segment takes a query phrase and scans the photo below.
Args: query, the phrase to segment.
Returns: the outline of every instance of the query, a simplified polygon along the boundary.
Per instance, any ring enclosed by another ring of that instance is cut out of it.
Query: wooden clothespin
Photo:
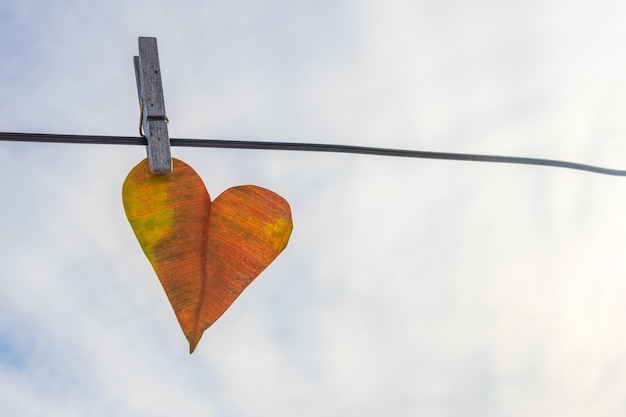
[[[148,37],[139,37],[138,41],[139,49],[139,56],[134,56],[134,65],[140,106],[142,118],[141,123],[143,133],[147,139],[147,153],[150,171],[154,174],[169,174],[172,170],[172,164],[169,135],[168,133],[163,91],[156,38]]]

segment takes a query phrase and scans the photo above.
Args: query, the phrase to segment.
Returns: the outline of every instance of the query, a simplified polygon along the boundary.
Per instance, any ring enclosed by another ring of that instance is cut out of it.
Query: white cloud
[[[10,415],[336,415],[607,415],[623,415],[625,337],[618,332],[626,312],[621,299],[624,263],[623,179],[544,168],[342,155],[176,148],[173,153],[197,169],[213,198],[230,186],[251,182],[280,192],[292,205],[295,227],[289,247],[206,334],[192,357],[160,286],[123,216],[119,189],[127,172],[146,155],[139,147],[0,143],[0,266],[0,410]],[[36,1],[3,5],[1,32],[13,31],[0,48],[7,65],[0,67],[0,130],[135,135],[138,114],[131,60],[139,34],[158,36],[171,136],[298,140],[562,158],[618,167],[622,162],[624,61],[616,51],[624,43],[623,12],[613,2],[533,2],[517,5],[483,2],[241,2],[224,3],[59,2],[45,6]]]

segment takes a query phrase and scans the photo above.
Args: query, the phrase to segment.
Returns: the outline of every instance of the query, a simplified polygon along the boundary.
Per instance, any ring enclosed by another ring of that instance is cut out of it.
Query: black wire
[[[184,139],[170,138],[170,146],[260,150],[275,150],[344,153],[398,157],[447,160],[504,163],[557,167],[615,176],[626,176],[626,170],[618,170],[578,163],[548,159],[521,157],[456,153],[422,151],[358,146],[329,144],[282,142],[228,140],[208,139]],[[0,141],[85,144],[140,145],[147,145],[146,139],[142,137],[65,135],[61,134],[0,133]]]

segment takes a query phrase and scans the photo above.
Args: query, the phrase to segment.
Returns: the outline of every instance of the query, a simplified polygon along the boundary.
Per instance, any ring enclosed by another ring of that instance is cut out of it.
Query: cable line
[[[549,159],[492,155],[439,152],[347,145],[308,143],[234,140],[204,139],[190,139],[170,138],[170,146],[233,149],[295,151],[342,153],[412,158],[500,163],[556,167],[614,176],[626,176],[626,170],[619,170],[579,163]],[[147,145],[146,139],[142,137],[110,136],[97,136],[53,134],[9,133],[0,132],[0,141],[55,143],[84,144],[133,145]]]

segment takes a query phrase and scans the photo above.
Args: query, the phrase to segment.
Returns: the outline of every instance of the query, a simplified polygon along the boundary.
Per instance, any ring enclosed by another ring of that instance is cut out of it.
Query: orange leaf
[[[212,202],[200,177],[191,167],[179,160],[173,158],[173,172],[166,175],[154,175],[150,173],[147,158],[131,170],[123,185],[123,203],[127,217],[144,252],[151,263],[164,289],[193,352],[204,331],[222,315],[240,294],[286,247],[292,230],[291,212],[286,200],[269,190],[251,185],[234,187],[225,191]]]

